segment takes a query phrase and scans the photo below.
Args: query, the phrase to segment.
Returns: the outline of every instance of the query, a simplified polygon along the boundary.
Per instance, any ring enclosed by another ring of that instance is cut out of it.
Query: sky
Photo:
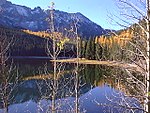
[[[115,0],[7,0],[10,1],[14,4],[16,4],[25,6],[29,7],[33,9],[35,7],[40,6],[41,8],[46,10],[52,1],[53,2],[55,3],[55,9],[62,11],[68,12],[70,13],[74,13],[79,12],[83,14],[83,15],[87,17],[92,21],[96,23],[105,29],[112,29],[117,30],[121,29],[121,27],[117,25],[114,25],[113,22],[109,21],[112,20],[108,17],[112,14],[114,14],[117,9],[118,9],[115,3]]]

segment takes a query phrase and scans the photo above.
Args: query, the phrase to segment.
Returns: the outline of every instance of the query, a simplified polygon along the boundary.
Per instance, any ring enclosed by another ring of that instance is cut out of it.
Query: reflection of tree
[[[50,71],[46,65],[45,64],[44,71],[44,75],[49,77],[43,77],[44,81],[39,83],[37,82],[38,87],[40,95],[41,95],[41,99],[46,98],[51,99],[51,101],[48,106],[47,112],[50,112],[55,113],[61,111],[61,106],[62,106],[66,103],[63,103],[60,101],[62,97],[63,98],[68,95],[71,95],[73,92],[74,87],[69,87],[72,82],[73,79],[74,81],[74,75],[66,76],[63,75],[67,72],[67,70],[65,71],[65,63],[60,63],[56,62],[56,61],[62,52],[65,56],[65,52],[63,52],[64,46],[67,39],[66,39],[62,33],[56,32],[57,28],[55,28],[55,22],[54,24],[55,16],[54,4],[53,1],[51,7],[50,12],[50,17],[48,18],[47,19],[50,29],[47,30],[51,37],[47,38],[47,48],[46,48],[48,55],[52,58],[53,62],[52,61],[52,66],[53,68],[51,73]],[[40,107],[39,105],[39,111],[37,112],[40,112],[41,105]],[[42,87],[44,85],[45,87],[43,92],[43,87]],[[58,100],[57,101],[58,96],[60,100]],[[66,89],[67,91],[67,92],[65,91]],[[45,94],[42,93],[45,92]],[[40,106],[40,101],[39,104]]]
[[[44,80],[30,80],[19,82],[11,94],[11,98],[12,96],[13,98],[10,103],[12,106],[12,104],[23,103],[28,101],[31,100],[39,104],[41,100],[47,100],[50,105],[52,99],[50,95],[52,95],[52,88],[51,90],[47,83],[49,83],[53,80],[51,79],[46,79]],[[59,82],[56,99],[56,105],[57,111],[62,110],[63,110],[63,107],[61,107],[66,105],[64,104],[70,104],[73,102],[68,101],[67,98],[75,98],[75,86],[74,81],[75,83],[75,77],[72,74],[71,76],[71,71],[70,74],[67,74],[62,77],[58,79]],[[80,96],[88,92],[91,88],[89,84],[87,84],[83,87],[79,87],[79,92],[80,90],[79,96]],[[74,107],[74,105],[73,105],[71,106],[70,106],[66,109],[75,110],[70,107]],[[81,79],[81,86],[84,84],[84,79]],[[62,100],[65,100],[65,103],[63,103],[64,101]],[[48,103],[47,106],[48,107],[49,107]],[[74,79],[72,78],[74,77]],[[44,109],[43,107],[42,109]]]
[[[124,83],[125,83],[125,78],[126,78],[123,74],[119,79],[119,75],[116,80],[114,74],[118,75],[117,74],[117,72],[115,73],[114,69],[110,71],[110,69],[109,68],[105,66],[95,65],[81,66],[80,64],[79,69],[79,75],[80,83],[78,91],[78,97],[80,101],[79,108],[80,106],[80,104],[84,104],[84,99],[81,99],[82,95],[91,90],[91,86],[103,86],[106,84],[117,90],[119,90],[129,95],[128,86],[126,87]],[[40,110],[42,110],[46,109],[41,105],[42,100],[46,100],[47,102],[48,103],[44,105],[47,107],[48,111],[50,111],[49,105],[51,105],[51,103],[52,97],[51,99],[52,91],[52,87],[53,77],[46,78],[46,77],[42,80],[34,80],[24,81],[17,85],[19,87],[15,88],[15,90],[11,96],[15,98],[9,103],[11,104],[22,103],[27,101],[30,100],[37,103],[38,105],[39,111],[37,112],[43,112]],[[75,90],[75,84],[74,84],[76,81],[75,74],[73,69],[70,69],[70,74],[68,71],[69,68],[62,70],[63,72],[67,71],[69,73],[64,73],[66,74],[62,75],[57,79],[58,83],[57,89],[56,92],[56,110],[59,111],[63,110],[64,112],[68,110],[71,112],[75,111],[74,110],[74,102],[68,101],[70,100],[67,98],[71,98],[71,97],[75,99],[75,95],[76,95],[74,88]],[[86,76],[85,72],[90,72],[90,74]],[[48,74],[44,76],[46,76],[50,75],[49,71]],[[68,67],[74,67],[74,65],[70,66]],[[106,72],[105,72],[107,69],[107,75]],[[99,72],[99,74],[97,73],[96,72]],[[82,112],[81,108],[80,111]],[[109,96],[107,95],[106,95],[107,97]],[[86,85],[85,83],[86,80]],[[21,101],[20,99],[21,97]],[[67,104],[67,108],[66,106]]]
[[[87,83],[91,83],[91,85],[97,85],[98,82],[103,78],[104,78],[104,75],[106,77],[111,76],[112,70],[111,68],[110,70],[110,67],[99,65],[84,65],[83,68],[84,68],[81,72],[85,78]]]
[[[83,65],[82,70],[80,73],[82,75],[83,75],[86,82],[86,83],[90,83],[93,86],[104,86],[102,85],[106,84],[117,90],[119,90],[123,92],[128,95],[130,94],[131,95],[136,95],[136,96],[140,95],[141,90],[140,90],[136,84],[132,84],[132,86],[134,87],[128,88],[130,84],[128,84],[130,80],[131,79],[127,79],[128,77],[124,71],[120,70],[119,72],[118,69],[120,68],[111,68],[106,66],[96,65]],[[140,78],[140,73],[139,75],[135,73],[137,79],[142,80],[141,76]]]
[[[12,95],[11,94],[14,89],[15,88],[19,78],[18,75],[17,71],[15,71],[13,65],[12,61],[8,62],[9,54],[10,49],[13,44],[13,37],[15,36],[8,36],[8,34],[6,34],[6,32],[2,30],[0,33],[0,104],[3,109],[4,109],[3,111],[4,113],[8,113],[8,107],[10,103],[10,101],[14,98],[10,96]],[[10,66],[9,64],[10,62]],[[12,85],[13,84],[15,85]]]
[[[87,65],[82,67],[84,67],[84,69],[82,72],[86,81],[86,82],[91,83],[92,86],[96,86],[103,87],[108,86],[112,88],[112,91],[110,92],[106,92],[105,96],[106,96],[109,103],[104,103],[106,102],[100,103],[102,102],[96,99],[96,98],[90,101],[94,101],[99,107],[99,105],[104,107],[105,109],[103,110],[110,108],[111,110],[109,111],[113,111],[116,109],[117,111],[115,112],[121,112],[125,111],[127,112],[132,111],[143,112],[142,106],[140,104],[138,99],[136,98],[140,98],[140,95],[142,91],[140,89],[142,88],[139,88],[140,84],[138,86],[135,84],[129,84],[129,82],[128,75],[121,70],[118,70],[118,68],[110,68],[106,66],[94,65]],[[138,76],[135,72],[136,76],[136,78],[141,79],[140,74]],[[131,87],[130,85],[131,85],[133,86]],[[140,101],[143,102],[143,100]],[[130,82],[132,83],[132,81]],[[92,96],[91,94],[90,96]],[[134,99],[133,97],[134,95]]]
[[[125,80],[127,81],[126,85],[133,90],[133,91],[137,93],[134,95],[130,95],[130,97],[134,98],[138,98],[139,104],[140,102],[142,106],[143,105],[142,111],[147,112],[147,113],[150,112],[150,103],[149,99],[150,83],[149,78],[150,80],[150,60],[149,62],[150,54],[150,12],[149,14],[150,6],[150,0],[117,0],[117,3],[118,7],[121,11],[120,17],[112,15],[116,18],[113,19],[115,23],[116,23],[122,26],[126,27],[127,30],[124,31],[130,31],[124,36],[126,37],[122,36],[122,39],[132,39],[127,41],[127,46],[122,51],[126,57],[124,61],[129,63],[134,64],[138,67],[140,67],[143,71],[140,73],[136,71],[134,72],[127,69],[124,69],[124,74],[125,72],[126,76]],[[132,108],[133,107],[129,105],[131,104],[127,102],[124,105],[124,107],[129,107],[127,108],[131,107],[130,112],[136,112],[136,106],[133,110]],[[137,105],[137,110],[139,109]],[[120,103],[123,102],[122,100]],[[123,95],[122,98],[123,100]],[[118,21],[119,19],[119,23]]]
[[[35,77],[36,79],[36,75],[38,80],[38,76],[44,76],[45,74],[45,67],[47,67],[48,72],[52,73],[52,63],[49,62],[49,60],[31,59],[24,59],[18,60],[20,59],[14,59],[14,65],[17,65],[17,69],[19,70],[19,74],[20,74],[23,80],[29,77],[30,78]]]

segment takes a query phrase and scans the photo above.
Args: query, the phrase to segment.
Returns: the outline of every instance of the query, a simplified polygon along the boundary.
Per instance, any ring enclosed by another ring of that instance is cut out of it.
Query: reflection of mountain
[[[88,112],[86,113],[92,113],[90,112],[98,113],[98,111],[102,111],[103,109],[95,103],[92,102],[96,99],[96,101],[101,102],[109,102],[106,97],[105,93],[107,92],[109,96],[114,98],[114,92],[117,92],[117,95],[120,90],[124,92],[123,90],[117,88],[119,88],[118,86],[120,86],[126,90],[124,91],[128,91],[128,88],[124,87],[124,86],[121,81],[117,87],[116,80],[116,79],[112,77],[113,71],[108,68],[96,65],[86,65],[79,69],[83,69],[80,74],[80,85],[79,92],[81,108],[82,111],[85,107]],[[33,106],[36,108],[30,109],[34,111],[37,109],[37,105],[41,102],[48,108],[51,103],[51,97],[52,93],[51,89],[52,87],[51,83],[54,81],[52,79],[48,79],[46,80],[32,80],[24,81],[20,82],[14,90],[10,97],[9,97],[11,101],[10,100],[9,108],[11,108],[16,107],[18,110],[18,106],[27,105],[27,106],[31,105],[33,108]],[[74,75],[68,74],[65,75],[61,77],[63,78],[59,78],[58,82],[59,84],[57,90],[56,88],[57,96],[56,101],[60,102],[60,100],[63,104],[62,103],[60,110],[64,109],[68,110],[68,106],[74,106],[75,94],[75,79]],[[108,110],[108,107],[103,108]],[[104,73],[106,78],[103,77]],[[129,97],[127,100],[130,101]],[[112,107],[113,111],[115,110]],[[92,87],[94,86],[96,87],[94,88]],[[119,98],[115,98],[115,100],[117,99]],[[67,100],[67,104],[65,103]],[[120,112],[116,112],[114,113],[118,113]],[[99,86],[100,87],[97,87],[95,86]],[[114,105],[118,106],[117,104]],[[110,85],[105,85],[108,84]],[[27,109],[29,108],[24,108]],[[12,113],[14,112],[9,112]]]
[[[115,113],[121,113],[128,110],[124,107],[122,107],[116,103],[115,102],[121,100],[121,97],[116,98],[115,96],[114,98],[114,89],[107,85],[105,85],[101,87],[96,87],[91,90],[88,93],[87,91],[82,95],[80,95],[80,110],[81,112],[86,110],[86,113],[104,113],[104,110],[106,113],[110,113],[110,111],[113,111]],[[25,97],[24,95],[27,93],[18,93],[20,94],[14,97],[19,97],[24,96],[25,100],[24,102],[18,102],[14,103],[9,106],[9,113],[16,113],[17,110],[17,113],[27,113],[24,111],[29,111],[32,113],[33,113],[37,112],[38,108],[42,108],[38,110],[40,110],[40,113],[46,113],[46,112],[49,108],[51,104],[51,101],[47,99],[41,98],[41,100],[40,100],[37,98]],[[61,99],[57,98],[56,101],[56,105],[58,105],[58,111],[61,110],[62,112],[60,113],[71,113],[73,112],[75,105],[75,97],[71,97],[67,96],[65,97],[61,97]],[[134,103],[137,100],[133,99],[132,98],[131,105],[131,106],[135,106],[137,105],[133,105],[132,102]],[[109,101],[107,98],[108,97],[109,97],[114,100],[114,102],[114,103]],[[31,88],[31,86],[30,82],[27,87]],[[141,111],[140,110],[136,110],[139,111],[136,113],[141,113]],[[33,96],[37,96],[35,93]],[[128,97],[128,101],[130,101],[131,97],[130,100]],[[137,102],[136,104],[139,106],[139,105]],[[72,112],[68,112],[68,111],[72,111]],[[116,92],[117,94],[119,93],[117,92]],[[29,100],[26,99],[29,98]],[[37,102],[38,99],[38,104]],[[98,105],[101,104],[103,105]],[[113,95],[112,93],[113,92]],[[31,96],[31,93],[30,94]],[[108,106],[105,106],[106,105]]]
[[[49,99],[51,100],[52,91],[50,90],[52,87],[52,86],[48,86],[48,84],[51,85],[51,83],[54,81],[50,80],[46,80],[48,81],[42,80],[27,80],[29,81],[24,81],[17,85],[19,86],[16,88],[11,96],[12,97],[14,97],[12,102],[11,102],[12,104],[21,103],[31,100],[35,101],[33,102],[38,102],[39,100],[44,99],[44,98],[49,100]],[[57,97],[58,99],[68,97],[68,96],[70,97],[75,96],[74,82],[74,78],[71,77],[73,76],[67,77],[60,80],[59,81],[60,84],[59,85],[57,91]],[[81,95],[87,92],[91,89],[91,86],[89,84],[85,84],[87,85],[84,85],[84,87],[80,87],[80,95]],[[67,82],[68,81],[70,82]]]
[[[101,90],[103,88],[103,91],[100,92],[102,93],[106,92],[104,90],[105,88],[107,91],[108,86],[111,91],[109,92],[110,94],[112,90],[119,92],[120,91],[124,93],[125,94],[131,94],[129,88],[125,86],[127,85],[121,80],[125,80],[123,77],[119,77],[123,79],[120,80],[118,75],[115,79],[113,75],[114,74],[118,74],[115,69],[110,68],[106,66],[96,65],[79,65],[82,66],[78,69],[81,69],[79,75],[80,73],[80,86],[83,86],[79,88],[79,95],[82,101],[88,106],[89,106],[87,102],[94,100],[93,95],[97,95],[94,97],[100,101],[102,100],[99,93],[98,94],[96,90],[92,95],[90,94],[95,88],[93,88],[98,86]],[[53,81],[51,78],[47,79],[44,78],[44,80],[37,80],[37,79],[25,81],[21,81],[13,91],[9,97],[9,107],[11,106],[15,106],[15,104],[19,104],[18,105],[26,103],[31,101],[36,104],[40,102],[42,99],[46,100],[50,102],[52,94],[52,85]],[[59,84],[57,88],[56,87],[57,96],[56,100],[60,100],[61,101],[65,99],[72,98],[74,102],[75,94],[75,75],[71,74],[73,69],[74,69],[74,65],[71,65],[71,64],[66,66],[64,71],[70,71],[70,73],[68,72],[64,75],[59,77],[58,82]],[[52,65],[49,61],[45,60],[44,61],[42,60],[38,62],[38,60],[33,60],[32,58],[32,62],[27,60],[21,62],[18,65],[22,72],[28,73],[31,77],[38,75],[35,73],[30,73],[31,72],[35,72],[39,69],[40,65],[41,67],[45,65],[45,63],[48,63],[47,66],[52,69]],[[89,95],[88,99],[90,99],[87,101],[82,98],[86,95]],[[40,68],[40,74],[44,74],[43,68]],[[4,107],[0,105],[2,109]],[[47,70],[51,71],[48,69],[47,69]]]
[[[108,102],[108,103],[110,102],[106,99],[104,91],[106,89],[109,93],[113,90],[110,87],[106,86],[100,88],[99,87],[95,88],[90,91],[90,93],[88,92],[84,93],[81,97],[80,95],[80,110],[82,111],[86,110],[87,112],[85,113],[93,113],[91,112],[97,113],[101,112],[102,113],[104,109],[102,106],[98,106],[97,104],[92,101],[92,99],[93,101],[96,97],[99,102]],[[14,104],[9,106],[9,111],[12,111],[8,113],[16,113],[16,111],[18,111],[17,113],[25,113],[26,110],[31,111],[29,112],[33,113],[37,112],[38,106],[39,108],[38,103],[33,100],[30,100],[25,102]],[[57,109],[63,111],[60,113],[68,113],[69,110],[71,111],[69,113],[73,113],[74,107],[75,97],[64,97],[66,98],[61,98],[61,100],[57,99],[56,102],[57,103],[62,104],[57,106],[61,106]],[[49,100],[43,99],[41,100],[40,101],[40,108],[42,108],[42,110],[40,109],[41,110],[40,113],[46,113],[46,111],[51,103],[51,101]],[[109,107],[104,108],[107,110]],[[115,112],[118,113],[120,112]]]
[[[102,71],[112,71],[104,67],[98,68],[96,65],[96,67],[93,65],[86,65],[86,66],[81,74],[83,75],[82,82],[80,83],[85,84],[83,87],[80,87],[80,91],[79,94],[82,95],[86,93],[90,90],[91,90],[91,86],[94,86],[103,87],[107,84],[110,87],[118,91],[124,92],[127,96],[128,95],[131,93],[135,93],[136,92],[132,92],[123,82],[118,80],[111,75],[109,76],[105,74],[108,77],[103,77],[104,72]],[[27,101],[32,100],[35,102],[37,102],[44,98],[45,96],[45,99],[51,100],[51,91],[50,89],[51,85],[50,87],[46,86],[54,81],[50,79],[48,80],[32,80],[24,81],[18,85],[17,90],[16,88],[13,94],[14,96],[13,104],[16,103],[22,103]],[[73,97],[75,96],[74,85],[75,79],[73,75],[70,74],[66,75],[61,78],[60,77],[58,82],[60,83],[58,87],[57,94],[57,99],[59,99],[69,97]],[[101,69],[100,74],[101,72],[101,75],[97,73],[94,74],[93,71],[94,69],[96,73],[97,72],[99,71],[95,69]],[[111,74],[108,72],[107,72],[107,73]],[[40,90],[39,88],[40,85]],[[86,85],[85,83],[86,81]]]
[[[107,111],[109,108],[109,106],[105,107],[105,108],[102,106],[96,105],[98,104],[92,101],[95,99],[100,102],[104,103],[106,103],[104,102],[109,103],[109,102],[106,98],[104,90],[106,90],[109,95],[113,90],[112,88],[111,90],[111,87],[105,85],[105,86],[100,88],[98,87],[97,87],[93,89],[89,92],[84,93],[81,97],[80,95],[80,110],[82,111],[86,110],[87,112],[85,113],[103,113],[104,109]],[[66,98],[57,99],[56,102],[58,105],[59,106],[58,111],[61,110],[62,112],[60,113],[73,113],[74,107],[75,97],[64,97]],[[12,111],[12,112],[16,110],[11,109],[19,106],[23,106],[21,107],[25,110],[28,109],[30,111],[36,112],[35,111],[37,110],[38,104],[35,102],[31,100],[29,100],[29,101],[10,106],[10,108]],[[49,106],[47,105],[50,105],[51,101],[49,100],[43,99],[40,101],[41,105],[40,107],[42,108],[42,109],[40,113],[45,113],[46,110],[44,109],[48,109]],[[116,112],[114,113],[120,113],[118,112],[117,112],[116,108],[112,108],[114,112],[115,110]],[[26,105],[30,106],[28,108],[24,109],[23,105],[24,106],[26,106]],[[19,111],[23,111],[23,113],[25,112],[21,109],[19,109]],[[59,105],[60,104],[62,105]],[[71,112],[68,112],[69,111]]]

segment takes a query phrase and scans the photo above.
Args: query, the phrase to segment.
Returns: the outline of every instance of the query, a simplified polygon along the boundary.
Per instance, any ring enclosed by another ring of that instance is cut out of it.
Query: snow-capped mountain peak
[[[48,29],[49,29],[49,24],[46,20],[50,15],[50,10],[43,10],[39,7],[37,7],[33,9],[29,8],[29,7],[17,5],[7,1],[0,5],[2,10],[0,13],[0,25],[11,27],[15,27],[24,29],[28,29],[34,31],[44,31]],[[80,13],[79,12],[75,13],[69,13],[57,10],[54,10],[54,24],[56,29],[60,31],[61,31],[65,28],[70,29],[74,21],[78,21],[77,28],[78,26],[78,31],[79,35],[88,37],[92,36],[105,34],[106,32],[102,27],[96,24]]]

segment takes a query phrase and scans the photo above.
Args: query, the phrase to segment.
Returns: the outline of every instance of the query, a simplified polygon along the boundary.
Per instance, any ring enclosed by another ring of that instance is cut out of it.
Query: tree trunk
[[[55,113],[56,111],[55,101],[56,97],[56,92],[57,80],[56,76],[57,78],[57,72],[56,71],[57,67],[55,66],[57,66],[56,61],[57,57],[56,59],[56,40],[54,36],[53,38],[53,58],[54,62],[53,69],[54,73],[53,71],[53,80],[52,95],[52,106],[51,110],[52,108],[52,113]],[[50,14],[51,19],[50,23],[51,21],[50,25],[52,26],[50,26],[52,34],[54,31],[54,3],[52,3]]]
[[[77,56],[76,69],[76,73],[75,77],[76,75],[75,82],[75,92],[76,96],[74,97],[76,97],[75,104],[75,113],[79,113],[79,94],[78,96],[79,92],[79,38],[77,35]]]
[[[150,103],[148,97],[149,97],[150,87],[149,80],[150,82],[150,59],[149,61],[150,57],[149,54],[150,56],[150,0],[145,1],[147,2],[147,23],[146,21],[147,27],[147,43],[146,41],[147,47],[147,52],[146,67],[146,88],[147,86],[146,91],[146,98],[147,96],[146,102],[145,109],[147,113],[149,113],[150,111]]]

